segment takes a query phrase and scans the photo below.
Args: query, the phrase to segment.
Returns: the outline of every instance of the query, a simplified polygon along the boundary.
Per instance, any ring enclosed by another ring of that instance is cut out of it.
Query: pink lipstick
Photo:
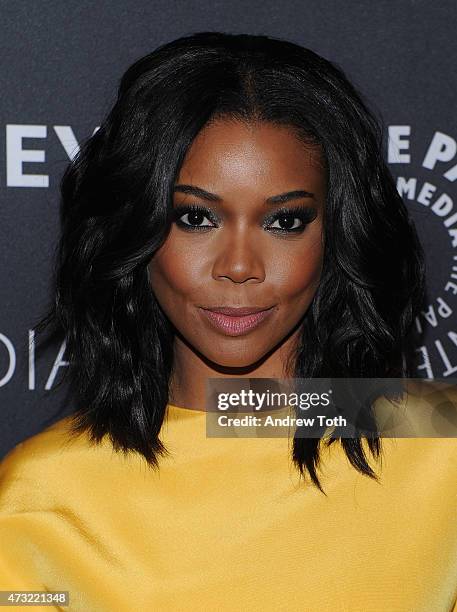
[[[206,308],[200,307],[201,312],[210,323],[219,330],[228,335],[233,336],[242,335],[253,329],[263,322],[273,311],[274,307],[265,308],[263,307],[212,307]]]

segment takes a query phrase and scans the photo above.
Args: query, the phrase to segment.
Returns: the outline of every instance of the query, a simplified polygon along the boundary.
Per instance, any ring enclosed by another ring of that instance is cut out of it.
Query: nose
[[[236,283],[243,283],[248,281],[255,282],[262,282],[265,278],[265,266],[261,246],[258,240],[253,239],[252,232],[247,227],[236,229],[232,228],[226,230],[225,235],[220,237],[218,246],[213,266],[212,276],[216,280],[228,279]]]

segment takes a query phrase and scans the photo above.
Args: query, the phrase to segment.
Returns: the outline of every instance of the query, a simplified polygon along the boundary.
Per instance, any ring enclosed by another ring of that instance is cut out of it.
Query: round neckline
[[[168,403],[168,407],[176,411],[180,411],[187,414],[193,414],[191,413],[199,414],[203,415],[206,414],[206,411],[201,409],[188,408],[175,405],[171,403]]]
[[[206,415],[207,411],[203,409],[198,409],[182,407],[168,402],[167,406],[173,411],[177,412],[181,412],[181,414],[193,414]],[[276,410],[272,410],[274,411],[267,411],[267,414],[275,414],[279,411]],[[245,414],[247,413],[243,413],[241,414]]]

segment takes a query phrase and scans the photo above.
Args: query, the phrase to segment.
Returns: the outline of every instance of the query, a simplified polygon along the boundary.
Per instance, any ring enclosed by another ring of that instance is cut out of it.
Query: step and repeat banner
[[[0,276],[0,457],[16,444],[71,411],[71,398],[66,398],[64,385],[53,392],[67,364],[63,347],[54,347],[41,353],[31,349],[35,324],[49,300],[54,252],[59,232],[59,180],[82,140],[94,132],[115,99],[119,78],[130,64],[160,44],[186,34],[208,30],[271,35],[302,44],[341,66],[385,124],[387,148],[385,153],[399,191],[412,214],[427,255],[427,299],[415,324],[421,338],[416,347],[418,355],[417,378],[457,378],[457,131],[456,116],[457,4],[445,2],[436,4],[417,1],[385,2],[302,2],[265,0],[261,3],[163,2],[31,2],[1,2],[1,42],[0,159]]]

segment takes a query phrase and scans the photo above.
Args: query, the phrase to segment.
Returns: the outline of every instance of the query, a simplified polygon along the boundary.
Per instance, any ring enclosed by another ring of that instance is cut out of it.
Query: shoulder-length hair
[[[61,234],[56,253],[53,302],[37,326],[38,333],[51,328],[51,336],[64,338],[69,365],[62,382],[68,378],[76,406],[72,416],[73,434],[87,432],[93,442],[108,434],[116,451],[141,453],[151,467],[158,467],[158,458],[168,452],[159,437],[168,402],[173,358],[173,327],[157,303],[148,278],[147,265],[168,234],[172,221],[172,190],[188,147],[202,128],[212,119],[225,117],[290,126],[307,142],[321,145],[328,172],[324,263],[320,285],[303,319],[300,344],[290,372],[293,377],[324,377],[379,378],[411,376],[407,340],[424,294],[424,256],[416,231],[384,159],[383,125],[339,67],[310,50],[293,43],[263,35],[238,35],[216,32],[201,32],[166,43],[132,64],[121,78],[117,99],[97,131],[83,143],[61,179]],[[294,438],[292,458],[302,477],[308,475],[322,491],[316,471],[320,458],[321,438]],[[352,465],[363,474],[378,479],[366,459],[361,438],[339,439]],[[368,440],[369,449],[376,458],[380,452],[380,440],[376,435]]]

